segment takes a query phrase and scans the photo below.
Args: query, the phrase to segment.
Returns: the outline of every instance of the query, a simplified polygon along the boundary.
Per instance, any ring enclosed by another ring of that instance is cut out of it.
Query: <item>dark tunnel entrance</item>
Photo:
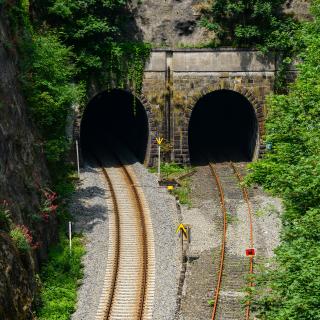
[[[239,93],[229,90],[218,90],[208,94],[199,99],[192,112],[189,127],[189,145],[190,159],[192,164],[205,164],[208,159],[215,162],[234,161],[248,161],[252,160],[257,140],[257,119],[253,108],[249,101]]]
[[[148,141],[148,122],[147,115],[143,106],[140,101],[129,92],[122,90],[115,89],[110,91],[106,91],[99,94],[92,99],[87,106],[82,118],[81,127],[81,148],[84,159],[87,160],[92,154],[97,152],[101,155],[109,152],[111,148],[119,150],[125,148],[130,150],[140,162],[144,161],[146,153]]]

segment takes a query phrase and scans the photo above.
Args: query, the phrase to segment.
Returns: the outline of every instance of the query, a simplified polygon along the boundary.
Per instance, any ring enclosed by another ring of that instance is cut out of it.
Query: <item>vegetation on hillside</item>
[[[283,14],[282,7],[286,1],[284,0],[242,0],[238,1],[226,0],[214,0],[207,10],[205,16],[202,21],[202,25],[215,32],[217,39],[217,45],[241,47],[257,47],[261,49],[286,50],[290,49],[295,46],[295,36],[294,32],[297,26],[297,22],[291,17]]]
[[[252,164],[253,171],[249,181],[261,184],[273,194],[282,198],[284,202],[283,224],[281,245],[276,249],[276,267],[271,271],[266,272],[258,282],[255,293],[255,298],[261,319],[284,320],[320,319],[320,275],[319,271],[320,259],[320,218],[320,75],[319,71],[320,59],[320,0],[314,0],[312,10],[314,21],[304,23],[298,35],[304,47],[299,55],[301,62],[298,67],[299,73],[297,80],[291,87],[288,95],[274,95],[269,98],[268,105],[267,133],[265,139],[272,147],[262,160]]]
[[[54,319],[65,320],[70,319],[70,315],[75,311],[75,307],[77,295],[77,289],[79,282],[83,275],[81,259],[84,253],[83,238],[75,235],[72,241],[72,253],[69,252],[69,242],[67,238],[64,234],[60,234],[60,243],[50,249],[48,263],[42,268],[41,275],[41,286],[40,303],[37,314],[37,319],[42,320]]]
[[[203,16],[201,21],[201,25],[215,32],[215,35],[210,46],[227,46],[247,48],[255,48],[264,53],[272,53],[277,55],[279,65],[275,85],[275,92],[285,92],[287,89],[286,76],[286,72],[292,61],[292,57],[300,50],[301,44],[299,37],[297,35],[301,24],[292,16],[284,14],[282,9],[286,1],[284,0],[241,0],[237,1],[227,0],[216,0],[211,2],[202,10]]]
[[[122,25],[126,17],[127,0],[94,0],[90,1],[72,0],[67,1],[55,0],[13,0],[15,1],[3,0],[0,4],[0,9],[4,9],[8,17],[12,34],[12,43],[5,45],[10,49],[17,48],[19,52],[20,82],[31,117],[40,134],[40,141],[37,147],[45,154],[52,178],[51,189],[56,191],[57,203],[48,205],[46,198],[42,199],[44,186],[39,186],[39,198],[41,205],[38,212],[30,214],[30,220],[40,223],[48,223],[53,215],[58,219],[63,230],[68,216],[65,205],[74,188],[73,179],[69,178],[73,170],[65,160],[71,146],[66,135],[67,120],[75,105],[85,105],[90,92],[114,88],[130,88],[139,94],[142,86],[143,67],[150,51],[150,45],[131,41],[122,34]],[[51,249],[47,266],[42,269],[41,276],[42,287],[41,298],[37,306],[37,314],[40,319],[69,319],[75,305],[78,281],[82,274],[80,261],[84,251],[81,237],[75,237],[73,254],[69,257],[66,235],[60,231],[60,243]],[[0,207],[0,226],[6,228],[22,253],[35,249],[38,243],[33,243],[31,226],[20,225],[16,226],[11,223],[6,207]]]

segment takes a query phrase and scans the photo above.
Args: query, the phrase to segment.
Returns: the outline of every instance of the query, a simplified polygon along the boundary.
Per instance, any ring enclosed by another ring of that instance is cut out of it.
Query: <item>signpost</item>
[[[163,141],[163,139],[164,138],[158,137],[156,139],[158,146],[158,179],[160,182],[161,178],[161,174],[160,170],[161,162],[161,145]]]

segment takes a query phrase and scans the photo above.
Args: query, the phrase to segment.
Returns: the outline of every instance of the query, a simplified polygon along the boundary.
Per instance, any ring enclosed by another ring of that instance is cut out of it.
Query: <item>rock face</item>
[[[134,37],[147,42],[151,43],[156,47],[170,47],[174,48],[187,46],[188,47],[198,47],[208,43],[214,38],[214,33],[200,26],[199,23],[201,17],[200,13],[201,9],[209,7],[211,0],[206,1],[202,0],[133,0],[130,9],[133,14],[133,21],[131,21],[129,33],[132,32]],[[284,7],[285,12],[294,14],[299,19],[310,19],[309,9],[310,1],[306,0],[288,0]]]
[[[39,219],[39,186],[46,186],[49,181],[49,176],[41,150],[40,140],[36,137],[34,128],[28,116],[27,107],[21,93],[18,80],[18,57],[15,49],[13,37],[9,30],[11,30],[4,6],[0,5],[0,146],[0,206],[4,200],[8,203],[7,207],[10,211],[10,218],[13,225],[24,225],[31,231],[35,242],[39,242],[40,248],[21,255],[5,229],[0,227],[0,319],[7,320],[29,319],[30,315],[30,309],[35,290],[35,273],[41,260],[46,258],[48,245],[55,239],[56,229],[56,221],[45,222]]]
[[[283,10],[287,13],[291,13],[295,15],[298,19],[303,20],[307,20],[311,19],[311,16],[309,11],[310,5],[310,0],[288,0],[285,5],[285,10]]]
[[[133,1],[131,9],[134,16],[136,30],[138,30],[139,38],[151,43],[155,46],[164,47],[195,46],[207,43],[211,40],[213,36],[211,32],[199,26],[199,22],[200,16],[197,11],[196,6],[200,1],[190,0],[145,0],[141,1]]]
[[[0,315],[1,319],[9,320],[24,319],[31,317],[31,312],[30,307],[33,300],[33,293],[35,286],[34,280],[29,273],[33,274],[32,262],[28,256],[21,258],[10,237],[5,233],[0,231],[0,308]]]

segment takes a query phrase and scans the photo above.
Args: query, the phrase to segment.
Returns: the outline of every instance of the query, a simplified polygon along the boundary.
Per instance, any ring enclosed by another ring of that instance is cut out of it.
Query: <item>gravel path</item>
[[[75,228],[77,232],[83,232],[86,238],[86,254],[83,259],[84,269],[84,275],[83,282],[78,291],[78,298],[77,309],[71,320],[93,320],[97,309],[102,288],[107,260],[108,242],[108,217],[107,198],[109,194],[99,169],[86,165],[82,171],[82,182],[75,195],[71,208],[75,221]],[[175,200],[166,190],[158,186],[157,177],[153,174],[149,173],[147,169],[139,163],[134,161],[129,162],[133,167],[144,191],[150,209],[155,241],[156,268],[155,277],[155,291],[153,320],[173,320],[176,309],[177,288],[181,265],[178,239],[175,232],[178,223]]]

